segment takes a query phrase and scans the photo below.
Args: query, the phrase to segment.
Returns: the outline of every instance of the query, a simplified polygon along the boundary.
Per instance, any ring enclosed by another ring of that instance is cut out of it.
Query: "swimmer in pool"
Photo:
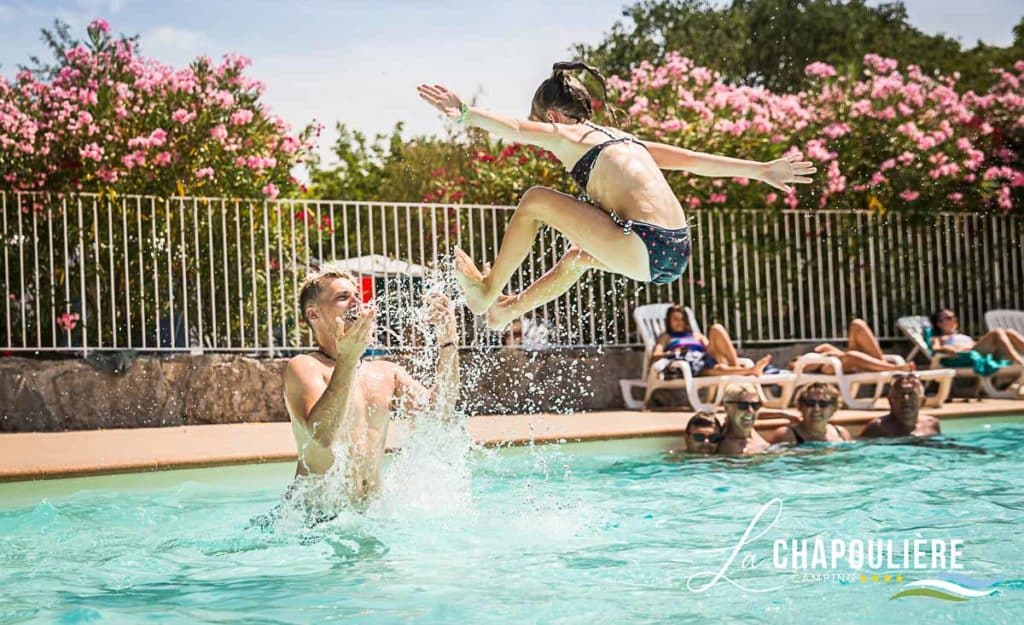
[[[585,69],[604,87],[604,78],[595,69],[579,62],[555,63],[552,74],[536,89],[529,120],[519,120],[467,105],[454,93],[440,85],[419,85],[419,96],[449,118],[484,130],[502,140],[535,145],[551,152],[568,168],[583,194],[579,198],[544,187],[533,187],[525,192],[505,231],[501,246],[490,270],[482,273],[468,255],[456,249],[457,277],[466,296],[467,305],[474,314],[486,314],[489,327],[501,330],[513,319],[563,294],[589,269],[596,268],[644,282],[663,284],[677,281],[685,270],[691,253],[691,233],[681,205],[660,170],[685,170],[701,176],[740,177],[759,180],[788,193],[794,184],[811,182],[812,164],[791,156],[763,163],[708,154],[655,142],[643,141],[623,131],[593,124],[592,96],[571,71]],[[557,230],[573,245],[551,270],[518,295],[502,296],[502,291],[534,245],[540,227],[546,224]]]
[[[891,379],[888,397],[890,408],[890,412],[866,424],[859,437],[865,439],[871,438],[922,437],[934,436],[941,433],[939,421],[936,417],[919,413],[924,401],[924,389],[921,382],[915,375],[896,375]]]
[[[446,417],[454,414],[459,384],[457,337],[453,307],[446,297],[438,295],[429,300],[429,316],[435,328],[439,352],[435,386],[429,390],[412,378],[406,370],[397,364],[380,360],[364,362],[360,360],[374,332],[375,311],[362,305],[356,281],[351,274],[329,264],[304,278],[299,299],[303,318],[314,334],[317,351],[292,357],[284,372],[285,401],[298,451],[297,476],[323,475],[334,465],[336,448],[342,444],[349,461],[345,469],[346,496],[357,506],[363,506],[380,489],[382,463],[389,422],[394,413],[401,411],[414,416],[425,412]]]
[[[758,413],[762,406],[761,397],[756,387],[748,383],[746,384],[731,384],[725,388],[723,402],[726,413],[724,436],[717,449],[717,454],[734,456],[764,453],[770,445],[758,432],[754,426]]]

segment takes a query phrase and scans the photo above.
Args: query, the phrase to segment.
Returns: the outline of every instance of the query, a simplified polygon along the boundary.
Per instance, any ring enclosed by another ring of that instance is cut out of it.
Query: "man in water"
[[[890,412],[867,423],[859,438],[890,438],[910,436],[919,437],[926,437],[940,434],[939,420],[932,416],[919,413],[924,401],[924,390],[921,382],[915,375],[897,375],[892,378],[888,396]]]
[[[304,278],[299,298],[303,318],[313,332],[318,351],[291,358],[284,372],[285,400],[298,450],[297,476],[324,475],[335,463],[337,451],[345,454],[344,481],[347,496],[354,504],[362,506],[380,489],[382,462],[390,417],[398,411],[413,415],[428,411],[436,417],[449,418],[454,412],[459,383],[456,324],[452,305],[444,295],[434,295],[428,302],[430,322],[435,326],[439,353],[435,386],[429,390],[413,379],[404,368],[392,362],[359,360],[373,336],[375,311],[362,305],[356,281],[351,274],[329,264]]]
[[[717,454],[736,456],[762,453],[769,447],[769,443],[761,436],[754,426],[758,413],[763,405],[757,387],[748,383],[743,384],[731,384],[725,389],[723,401],[726,414],[726,421],[724,429],[724,437],[717,449]]]
[[[685,451],[691,454],[710,455],[715,453],[723,437],[721,425],[713,413],[703,412],[698,412],[691,417],[687,423],[685,430]]]

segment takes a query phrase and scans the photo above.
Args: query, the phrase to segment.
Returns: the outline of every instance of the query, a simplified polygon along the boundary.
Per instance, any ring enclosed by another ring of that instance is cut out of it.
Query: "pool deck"
[[[131,429],[119,429],[40,433],[0,434],[0,482],[195,467],[295,460],[296,452],[289,422],[276,422]],[[475,441],[490,446],[614,439],[644,436],[680,436],[692,412],[659,412],[611,411],[570,414],[479,416],[469,418],[468,427]],[[923,411],[942,419],[1024,413],[1024,401],[986,399],[982,401],[946,403],[943,407]],[[831,421],[849,428],[855,437],[867,421],[884,414],[884,410],[860,411],[842,410]],[[390,449],[399,448],[406,431],[401,422],[390,427],[387,444]],[[787,423],[786,418],[761,418],[756,427],[763,432]]]

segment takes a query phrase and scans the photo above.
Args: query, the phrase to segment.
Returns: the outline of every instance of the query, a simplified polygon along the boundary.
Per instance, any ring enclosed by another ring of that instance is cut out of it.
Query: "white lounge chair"
[[[758,377],[737,375],[695,377],[685,360],[672,363],[682,371],[683,379],[663,380],[652,364],[651,355],[658,337],[665,331],[664,322],[665,314],[672,304],[653,304],[639,307],[632,313],[645,348],[642,371],[645,378],[620,380],[620,386],[626,406],[631,409],[642,409],[656,389],[686,389],[688,401],[695,410],[714,412],[721,402],[723,389],[731,383],[755,383],[766,406],[781,408],[788,404],[792,396],[796,376],[789,372],[762,375]],[[700,328],[691,308],[684,307],[691,330],[700,333]],[[766,393],[763,386],[778,386],[781,390],[777,397]],[[633,391],[641,386],[646,390],[643,401],[634,398]],[[740,359],[741,363],[751,367],[755,364],[748,359]],[[702,398],[701,391],[707,395]]]
[[[885,387],[893,376],[903,372],[868,372],[848,373],[844,372],[841,361],[836,357],[815,353],[808,353],[797,358],[793,370],[797,377],[796,387],[800,388],[811,383],[820,382],[836,385],[839,389],[844,402],[851,409],[870,410],[881,397]],[[934,369],[926,371],[914,371],[915,375],[927,386],[927,382],[935,381],[939,387],[934,395],[926,395],[925,406],[938,407],[948,399],[955,372],[951,369]],[[834,373],[810,372],[805,371],[808,365],[831,365]],[[897,365],[905,363],[904,359],[897,355],[885,354],[883,359]],[[874,387],[872,393],[864,397],[860,397],[860,391],[866,386]]]
[[[984,314],[985,325],[989,331],[999,328],[1016,330],[1019,333],[1024,334],[1024,310],[997,309],[988,311]]]
[[[1012,399],[1017,397],[1017,391],[1008,387],[1024,373],[1024,368],[1015,365],[1000,369],[997,373],[989,376],[978,375],[971,367],[959,367],[950,369],[956,377],[962,377],[976,380],[985,394],[993,398]],[[924,340],[925,329],[931,328],[931,322],[927,316],[905,316],[897,320],[897,328],[913,343],[913,348],[907,355],[908,360],[913,359],[919,352],[930,359],[930,368],[934,369],[943,367],[940,361],[949,356],[945,354],[933,354],[930,345]]]

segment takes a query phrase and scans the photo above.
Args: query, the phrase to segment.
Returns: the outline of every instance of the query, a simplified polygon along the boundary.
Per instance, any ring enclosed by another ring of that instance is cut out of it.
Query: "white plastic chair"
[[[816,382],[821,382],[836,385],[839,389],[844,402],[851,409],[870,410],[881,397],[885,386],[894,375],[902,375],[902,371],[845,373],[838,357],[814,353],[810,353],[797,357],[793,371],[797,377],[796,388]],[[923,383],[934,381],[939,385],[936,394],[925,397],[925,405],[932,407],[941,406],[948,398],[955,373],[952,369],[935,369],[926,371],[913,372]],[[805,372],[807,365],[830,365],[833,369],[833,373]],[[894,364],[904,364],[904,359],[897,355],[886,354],[883,359]],[[864,386],[873,386],[872,395],[860,397],[860,392]]]
[[[933,354],[930,345],[924,340],[925,328],[931,328],[930,319],[926,316],[906,316],[898,319],[896,324],[898,329],[912,342],[913,348],[907,355],[908,360],[920,353],[929,358],[930,362],[929,367],[933,370],[943,367],[940,361],[949,356],[945,354]],[[988,376],[978,375],[971,367],[960,367],[948,369],[956,377],[974,379],[979,383],[983,392],[990,397],[1005,399],[1015,399],[1018,393],[1007,385],[1002,388],[996,387],[997,377],[1001,380],[1008,377],[1012,380],[1024,375],[1024,368],[1015,365],[1002,368],[995,374]],[[926,372],[918,372],[919,377]],[[986,323],[988,323],[988,314],[986,314]]]
[[[731,383],[755,383],[766,406],[781,408],[790,402],[795,386],[796,376],[789,372],[762,375],[758,377],[737,375],[697,377],[693,375],[688,363],[681,361],[672,362],[672,366],[679,368],[684,376],[680,379],[662,380],[653,365],[651,355],[658,338],[665,330],[664,324],[665,314],[672,304],[652,304],[635,308],[633,315],[645,348],[642,371],[645,378],[620,380],[620,387],[625,405],[631,409],[642,409],[656,389],[686,389],[688,401],[695,410],[714,412],[721,402],[722,390]],[[684,307],[691,330],[700,333],[700,327],[691,308]],[[766,395],[763,385],[778,385],[782,390],[778,397]],[[638,387],[645,387],[644,400],[636,400],[633,396],[633,390]],[[748,359],[740,359],[742,364],[753,367],[754,363]],[[700,391],[706,391],[708,398],[702,399]]]
[[[1024,334],[1024,310],[997,309],[988,311],[984,315],[984,320],[989,331],[999,328],[1016,330],[1019,333]]]

